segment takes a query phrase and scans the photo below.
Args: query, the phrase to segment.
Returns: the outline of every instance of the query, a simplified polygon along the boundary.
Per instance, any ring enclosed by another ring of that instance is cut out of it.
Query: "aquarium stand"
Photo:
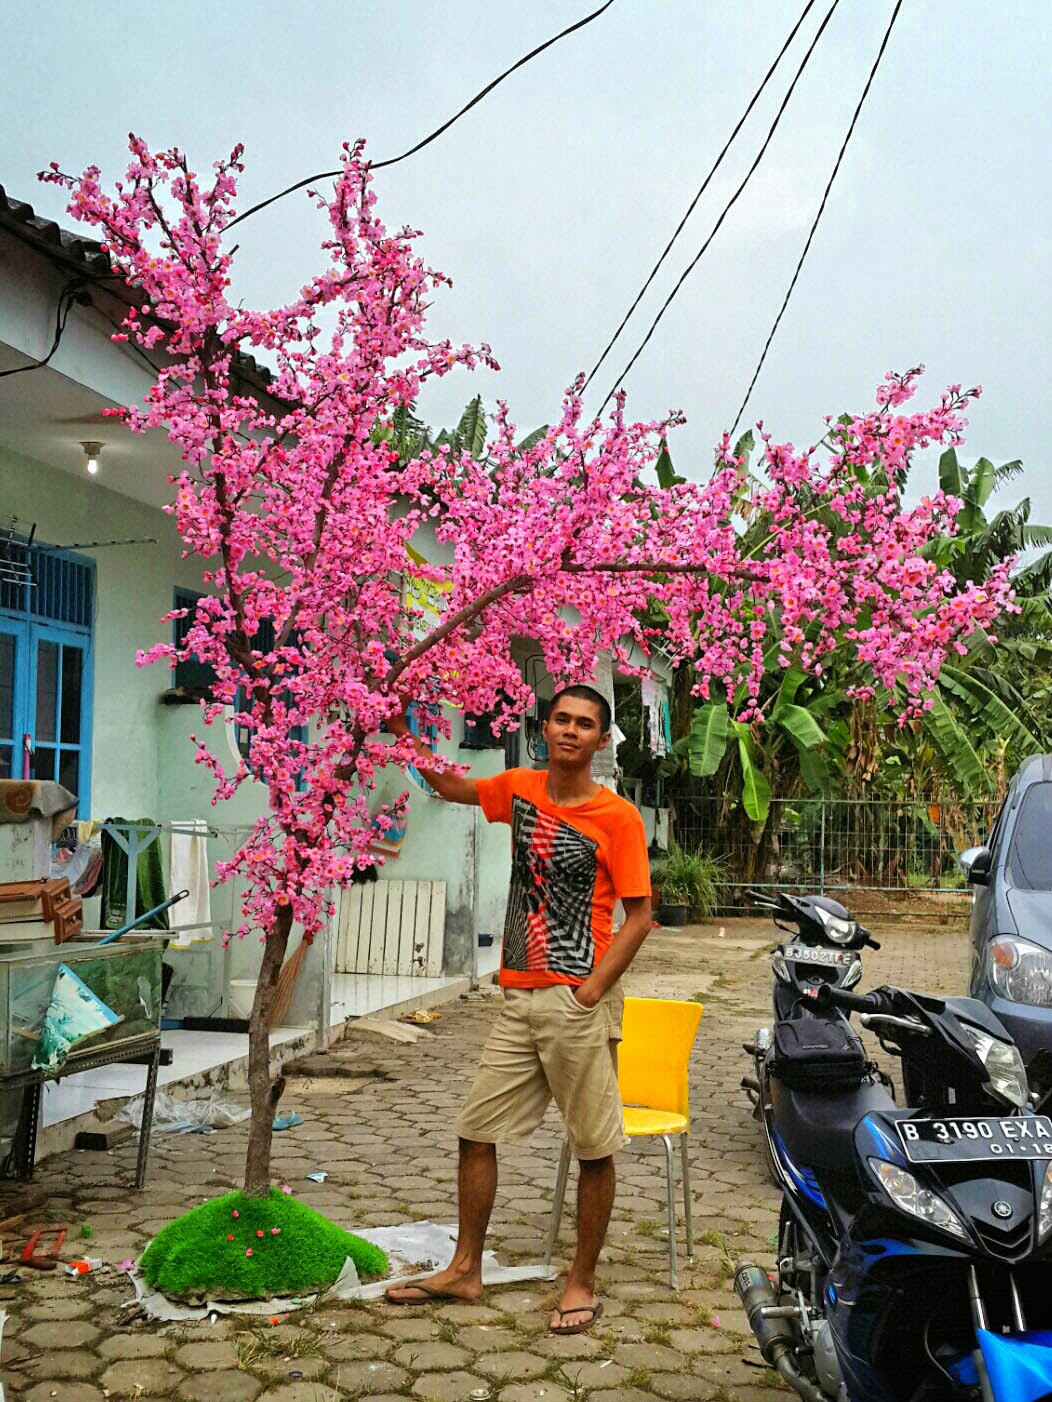
[[[71,1053],[56,1071],[49,1073],[38,1070],[28,1070],[3,1076],[0,1080],[0,1093],[21,1088],[24,1092],[21,1118],[12,1153],[15,1175],[19,1181],[30,1181],[33,1177],[43,1086],[46,1080],[59,1080],[67,1076],[123,1061],[145,1060],[148,1066],[134,1187],[141,1190],[145,1181],[161,1051],[160,1032],[156,1031],[125,1039],[113,1045]]]

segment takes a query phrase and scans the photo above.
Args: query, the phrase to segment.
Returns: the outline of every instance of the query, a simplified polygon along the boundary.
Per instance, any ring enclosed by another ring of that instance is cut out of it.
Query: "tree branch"
[[[715,573],[709,565],[675,562],[663,562],[645,561],[637,562],[620,561],[616,562],[600,562],[588,564],[565,562],[560,565],[560,572],[574,574],[613,573],[672,574],[710,574]],[[735,578],[758,583],[758,576],[746,570],[728,570],[720,572],[720,578]]]
[[[529,593],[536,583],[530,574],[519,574],[486,592],[453,614],[407,651],[390,669],[382,681],[389,690],[410,664],[460,627],[481,615],[492,604],[512,593]]]

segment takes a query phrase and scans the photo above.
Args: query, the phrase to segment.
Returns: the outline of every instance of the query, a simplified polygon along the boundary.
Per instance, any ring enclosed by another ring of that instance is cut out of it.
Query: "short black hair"
[[[606,734],[611,730],[612,714],[610,703],[597,689],[585,684],[573,684],[562,688],[556,693],[551,703],[552,712],[561,698],[568,696],[590,702],[597,707],[599,714],[601,733]]]

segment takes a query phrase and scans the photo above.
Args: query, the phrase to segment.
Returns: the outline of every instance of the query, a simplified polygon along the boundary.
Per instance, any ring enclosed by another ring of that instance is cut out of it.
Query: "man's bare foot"
[[[554,1334],[575,1334],[585,1332],[597,1322],[602,1312],[602,1304],[590,1288],[568,1282],[558,1306],[553,1312],[549,1324],[549,1331]]]
[[[393,1286],[385,1293],[385,1298],[389,1303],[401,1305],[427,1304],[433,1300],[455,1300],[471,1303],[479,1301],[483,1292],[481,1274],[476,1272],[465,1273],[448,1268],[421,1280]]]

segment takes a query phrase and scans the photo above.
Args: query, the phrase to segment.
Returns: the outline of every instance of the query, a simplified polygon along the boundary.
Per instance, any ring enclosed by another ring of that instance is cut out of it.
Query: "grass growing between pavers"
[[[275,1295],[302,1295],[329,1287],[339,1275],[347,1258],[352,1259],[361,1278],[374,1278],[387,1273],[387,1256],[377,1247],[340,1228],[313,1209],[275,1188],[267,1198],[254,1198],[238,1191],[205,1203],[167,1225],[145,1250],[140,1267],[149,1286],[184,1300],[219,1299],[265,1299]]]

